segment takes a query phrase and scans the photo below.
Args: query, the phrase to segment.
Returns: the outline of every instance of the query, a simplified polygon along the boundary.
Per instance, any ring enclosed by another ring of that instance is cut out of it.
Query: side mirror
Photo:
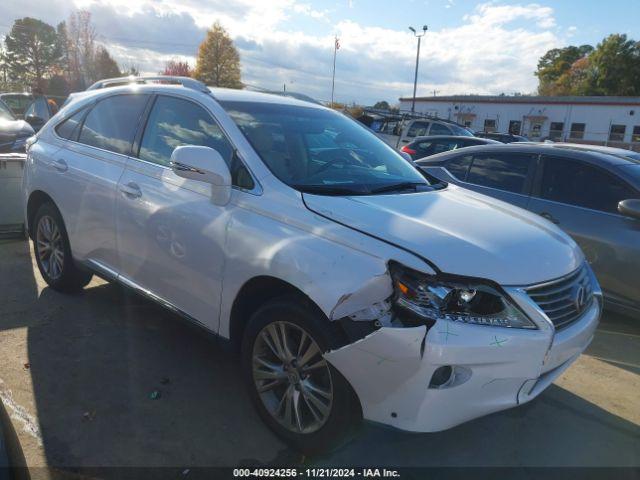
[[[170,163],[172,170],[177,176],[188,179],[208,183],[212,186],[212,200],[215,205],[225,205],[229,202],[231,194],[231,173],[226,163],[219,152],[209,147],[201,146],[180,146],[175,148],[171,156]]]
[[[25,121],[31,125],[33,127],[41,126],[45,123],[44,121],[41,117],[34,115],[27,115],[25,119]]]
[[[628,199],[619,202],[618,206],[618,210],[621,214],[635,219],[640,220],[640,199]]]

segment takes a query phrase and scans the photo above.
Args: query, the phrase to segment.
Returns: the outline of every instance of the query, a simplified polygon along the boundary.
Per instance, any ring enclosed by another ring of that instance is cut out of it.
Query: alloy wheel
[[[325,424],[330,414],[333,400],[333,386],[329,366],[315,340],[301,326],[285,321],[277,321],[268,325],[261,330],[254,343],[252,358],[252,370],[254,382],[259,396],[266,409],[277,422],[291,432],[305,434],[315,432]]]
[[[36,247],[39,260],[44,271],[50,279],[54,280],[58,279],[62,275],[64,262],[64,251],[62,235],[55,221],[51,216],[46,215],[41,217],[38,223],[36,234]]]

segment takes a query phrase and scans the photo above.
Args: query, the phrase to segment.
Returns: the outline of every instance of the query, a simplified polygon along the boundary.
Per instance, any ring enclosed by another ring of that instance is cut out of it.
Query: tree
[[[598,95],[609,95],[636,96],[640,95],[640,42],[629,39],[623,34],[612,34],[601,42],[590,56],[590,62],[594,71],[594,76],[590,80],[592,88]]]
[[[108,78],[119,77],[122,75],[117,63],[115,61],[104,46],[101,45],[97,47],[94,57],[93,73],[95,77],[93,81]]]
[[[160,75],[179,76],[191,77],[193,73],[190,66],[188,62],[184,62],[177,60],[173,59],[165,62],[165,67],[163,71],[159,72]]]
[[[578,60],[585,57],[593,51],[593,47],[589,45],[583,45],[578,47],[574,46],[550,50],[539,60],[537,70],[535,73],[539,80],[539,86],[538,90],[541,95],[565,95],[570,93],[567,91],[566,78],[563,78],[569,71],[572,65]]]
[[[232,88],[242,88],[240,69],[240,61],[239,54],[231,39],[226,31],[217,21],[208,31],[205,39],[201,44],[199,48],[196,66],[194,73],[194,77],[208,85]]]
[[[94,64],[96,50],[95,43],[96,34],[95,29],[91,21],[91,13],[87,11],[78,11],[71,14],[63,28],[66,32],[67,40],[69,81],[73,89],[80,90],[84,89],[91,83],[97,80]]]
[[[384,101],[379,101],[374,104],[373,108],[376,109],[385,110],[389,110],[390,108],[390,106],[388,102],[383,100]]]
[[[19,80],[24,84],[28,84],[37,89],[44,90],[46,77],[50,76],[60,59],[61,54],[56,32],[52,26],[34,18],[26,17],[15,21],[10,32],[5,38],[9,71],[11,76]]]
[[[640,95],[640,42],[629,39],[624,34],[612,34],[603,40],[595,49],[587,44],[579,47],[571,46],[560,49],[553,49],[549,51],[540,59],[536,73],[539,79],[538,92],[543,95],[595,95],[636,96]]]
[[[140,75],[140,71],[138,66],[134,64],[131,64],[127,65],[122,65],[121,67],[122,75],[125,76],[138,76]]]

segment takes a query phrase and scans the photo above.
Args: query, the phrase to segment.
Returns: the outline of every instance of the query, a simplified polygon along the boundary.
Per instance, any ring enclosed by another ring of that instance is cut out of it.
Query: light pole
[[[418,33],[414,28],[410,26],[409,28],[414,34],[414,35],[418,40],[417,47],[416,64],[415,69],[414,84],[412,101],[411,114],[414,115],[415,111],[416,91],[417,87],[418,71],[420,51],[421,38],[425,35],[428,28],[428,25],[423,25],[421,33]]]

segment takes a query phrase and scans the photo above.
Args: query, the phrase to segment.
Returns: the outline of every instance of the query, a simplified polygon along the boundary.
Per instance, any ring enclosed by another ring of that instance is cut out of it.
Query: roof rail
[[[131,76],[112,78],[100,80],[91,85],[87,90],[95,90],[114,86],[130,84],[142,84],[151,82],[180,84],[184,87],[203,92],[209,92],[209,91],[205,84],[198,80],[192,78],[180,76],[169,76],[159,75],[157,76]]]

